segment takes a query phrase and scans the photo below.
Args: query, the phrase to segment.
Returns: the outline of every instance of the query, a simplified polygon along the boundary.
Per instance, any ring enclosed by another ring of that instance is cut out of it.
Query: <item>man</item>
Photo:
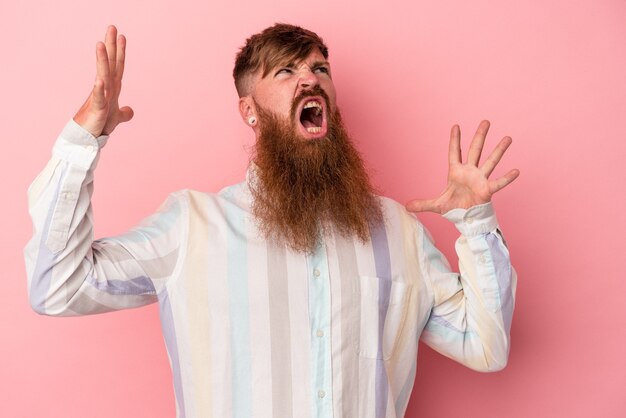
[[[398,203],[375,195],[360,158],[344,129],[337,106],[327,47],[315,33],[295,26],[278,24],[250,37],[237,56],[234,74],[242,120],[252,128],[257,138],[256,151],[245,181],[214,194],[185,190],[173,193],[157,212],[123,235],[94,241],[90,198],[93,191],[93,175],[100,151],[117,125],[132,119],[132,109],[118,105],[127,42],[111,25],[103,42],[97,44],[97,76],[92,93],[55,142],[53,157],[28,190],[35,234],[25,249],[32,308],[46,315],[85,315],[159,302],[162,326],[173,374],[178,417],[398,417],[404,415],[414,380],[419,337],[441,353],[479,371],[496,371],[506,366],[509,347],[509,332],[514,301],[515,275],[490,202],[491,195],[518,177],[517,169],[494,181],[487,179],[512,140],[505,137],[479,168],[478,164],[489,122],[481,122],[464,164],[461,160],[459,127],[453,126],[450,143],[448,188],[436,199],[408,203],[411,211],[434,210],[454,222],[462,235],[457,243],[462,275],[450,271],[447,261],[435,247],[421,224]]]

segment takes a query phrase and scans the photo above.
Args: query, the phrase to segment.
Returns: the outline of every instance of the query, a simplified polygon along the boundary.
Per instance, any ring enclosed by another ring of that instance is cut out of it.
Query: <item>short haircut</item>
[[[273,26],[269,27],[247,39],[245,45],[241,48],[236,57],[233,73],[235,84],[239,97],[248,96],[251,77],[261,69],[263,78],[267,76],[271,70],[282,65],[293,64],[305,59],[316,46],[325,58],[328,58],[328,49],[321,38],[315,33],[299,26],[277,23]]]

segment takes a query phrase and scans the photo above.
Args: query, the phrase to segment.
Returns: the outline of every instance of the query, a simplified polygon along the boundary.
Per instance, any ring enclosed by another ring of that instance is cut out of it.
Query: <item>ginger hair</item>
[[[279,66],[296,64],[306,58],[317,46],[326,60],[328,56],[328,48],[317,34],[301,27],[282,23],[278,23],[265,29],[261,32],[253,35],[247,39],[245,44],[237,54],[233,71],[233,76],[239,97],[250,95],[252,77],[260,70],[262,78],[266,77],[273,69]]]

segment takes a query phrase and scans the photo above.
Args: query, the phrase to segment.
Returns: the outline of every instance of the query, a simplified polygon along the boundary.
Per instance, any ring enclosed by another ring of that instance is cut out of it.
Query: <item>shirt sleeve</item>
[[[93,175],[101,149],[106,143],[108,136],[95,137],[74,122],[70,120],[55,143],[51,159],[28,189],[29,212],[33,223],[33,235],[24,249],[30,304],[35,311],[41,314],[60,316],[86,315],[137,307],[155,302],[159,292],[169,278],[177,273],[185,225],[185,205],[183,192],[172,193],[156,212],[125,233],[118,236],[94,240],[91,198],[93,191]]]
[[[459,260],[459,273],[452,272],[445,256],[435,247],[432,239],[425,229],[422,235],[422,255],[421,262],[425,277],[430,282],[434,296],[434,304],[421,337],[424,342],[437,351],[475,370],[487,372],[501,370],[507,364],[510,342],[510,329],[514,305],[516,284],[516,274],[510,263],[509,252],[499,228],[491,202],[467,209],[454,209],[443,216],[453,222],[462,235],[457,241],[455,247]]]

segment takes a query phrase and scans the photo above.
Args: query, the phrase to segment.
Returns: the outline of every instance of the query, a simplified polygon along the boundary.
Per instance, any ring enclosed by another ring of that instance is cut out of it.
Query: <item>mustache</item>
[[[300,94],[293,99],[291,109],[291,114],[292,118],[294,117],[298,107],[301,101],[309,97],[317,96],[321,96],[325,102],[327,110],[331,108],[330,107],[329,98],[327,94],[319,85],[316,85],[310,89],[307,89],[300,92]]]

